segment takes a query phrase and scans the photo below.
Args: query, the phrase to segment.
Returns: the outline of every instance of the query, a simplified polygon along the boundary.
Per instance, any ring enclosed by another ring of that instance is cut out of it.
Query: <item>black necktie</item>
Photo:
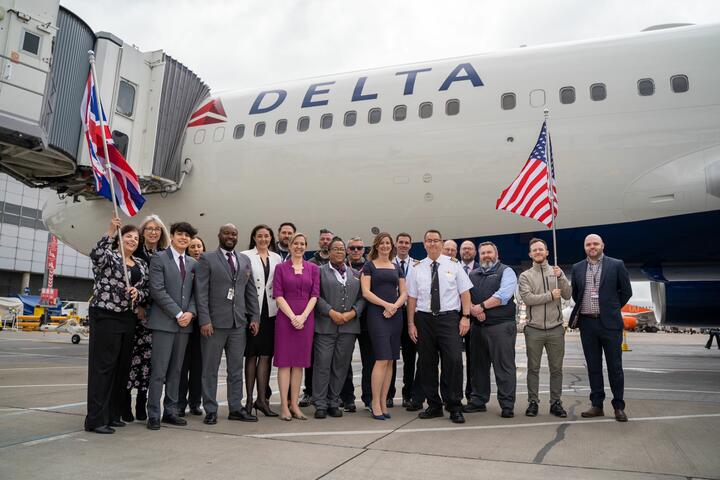
[[[407,272],[405,264],[405,260],[401,260],[400,263],[400,265],[404,275],[406,276]]]
[[[229,253],[226,253],[228,263],[230,267],[232,275],[235,276],[236,274],[236,268],[232,258],[232,253],[228,252]]]
[[[184,256],[180,254],[179,259],[179,268],[182,280],[184,281],[186,274],[186,270],[184,260]]]
[[[432,271],[431,294],[431,312],[435,315],[440,312],[440,295],[439,282],[438,269],[439,263],[434,261],[432,264]]]
[[[466,274],[469,274],[470,268],[468,265],[465,265],[464,268]]]

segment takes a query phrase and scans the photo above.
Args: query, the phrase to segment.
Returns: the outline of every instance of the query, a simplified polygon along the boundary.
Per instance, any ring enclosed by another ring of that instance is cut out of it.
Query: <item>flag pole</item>
[[[546,134],[546,149],[548,164],[548,173],[547,177],[548,189],[548,196],[550,201],[550,205],[552,218],[552,232],[554,263],[557,268],[558,264],[556,232],[556,223],[554,191],[552,187],[552,174],[554,171],[554,160],[552,156],[552,151],[549,132],[549,109],[544,109],[544,115],[546,128],[545,132]]]
[[[98,84],[95,67],[95,57],[93,49],[88,52],[94,92],[98,107],[100,127],[104,152],[106,175],[110,186],[112,201],[114,209],[114,216],[120,219],[118,209],[117,200],[115,195],[114,178],[109,158],[109,154],[107,146],[107,140],[105,132],[105,126],[104,113],[100,97]],[[125,254],[120,227],[117,231],[119,248],[122,257],[122,261],[125,283],[128,288],[130,287],[129,277],[126,263],[125,262]]]

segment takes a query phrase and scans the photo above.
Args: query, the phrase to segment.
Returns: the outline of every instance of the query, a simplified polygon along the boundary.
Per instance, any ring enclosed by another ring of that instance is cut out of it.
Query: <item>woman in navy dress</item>
[[[375,360],[371,378],[372,394],[372,417],[379,420],[390,418],[385,402],[392,380],[393,362],[399,358],[403,318],[400,310],[407,297],[403,270],[390,260],[395,257],[396,251],[392,237],[384,231],[376,236],[361,277],[362,294],[367,301],[367,322],[369,335],[372,343]]]

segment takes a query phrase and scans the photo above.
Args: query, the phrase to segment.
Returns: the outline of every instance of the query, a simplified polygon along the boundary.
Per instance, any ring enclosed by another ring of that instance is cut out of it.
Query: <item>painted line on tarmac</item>
[[[87,383],[82,383],[78,384],[45,384],[33,385],[35,384],[29,385],[0,385],[0,389],[5,388],[28,388],[35,387],[39,388],[48,387],[54,387],[77,386],[87,386]]]
[[[0,372],[5,371],[35,370],[42,371],[50,369],[87,369],[87,366],[73,366],[69,365],[67,366],[47,366],[27,367],[5,368],[0,368]]]
[[[82,356],[61,355],[53,354],[27,353],[18,352],[0,351],[0,358],[5,356],[10,357],[24,356],[22,357],[42,357],[61,358],[65,358],[80,359],[86,361],[88,357]]]
[[[82,432],[75,431],[75,432],[66,433],[62,434],[43,437],[7,446],[16,446],[24,447],[37,445],[63,439],[70,438]]]
[[[78,402],[72,403],[51,406],[45,407],[32,407],[23,409],[20,411],[0,415],[0,417],[5,417],[12,416],[21,415],[34,412],[42,412],[60,410],[66,408],[68,408],[86,405],[86,402]]]
[[[616,422],[615,418],[604,418],[600,419],[583,419],[553,422],[523,423],[518,424],[444,427],[425,428],[367,430],[341,431],[301,432],[264,434],[253,434],[244,436],[255,438],[284,438],[318,436],[359,435],[379,435],[391,433],[401,434],[406,433],[418,433],[452,431],[465,431],[506,429],[527,428],[545,426],[571,425],[576,424],[607,423]],[[699,414],[668,416],[631,418],[629,422],[654,421],[663,421],[706,418],[720,418],[720,412],[711,414]]]

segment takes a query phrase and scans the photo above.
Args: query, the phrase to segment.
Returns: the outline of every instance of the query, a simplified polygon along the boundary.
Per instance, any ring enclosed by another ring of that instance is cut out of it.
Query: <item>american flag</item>
[[[114,185],[115,199],[116,203],[125,214],[131,217],[138,213],[145,201],[141,191],[137,176],[115,145],[100,100],[96,97],[92,73],[88,77],[80,112],[91,158],[92,167],[96,183],[96,189],[98,194],[112,201],[112,196],[107,174],[100,120],[101,113],[104,124],[105,136]]]
[[[554,212],[551,212],[548,184],[548,151],[551,165],[552,163],[552,151],[547,133],[547,125],[544,121],[537,142],[522,170],[509,187],[502,192],[496,203],[496,209],[509,211],[538,221],[551,228],[555,217],[557,216],[558,206],[554,167],[552,167],[552,192]]]

